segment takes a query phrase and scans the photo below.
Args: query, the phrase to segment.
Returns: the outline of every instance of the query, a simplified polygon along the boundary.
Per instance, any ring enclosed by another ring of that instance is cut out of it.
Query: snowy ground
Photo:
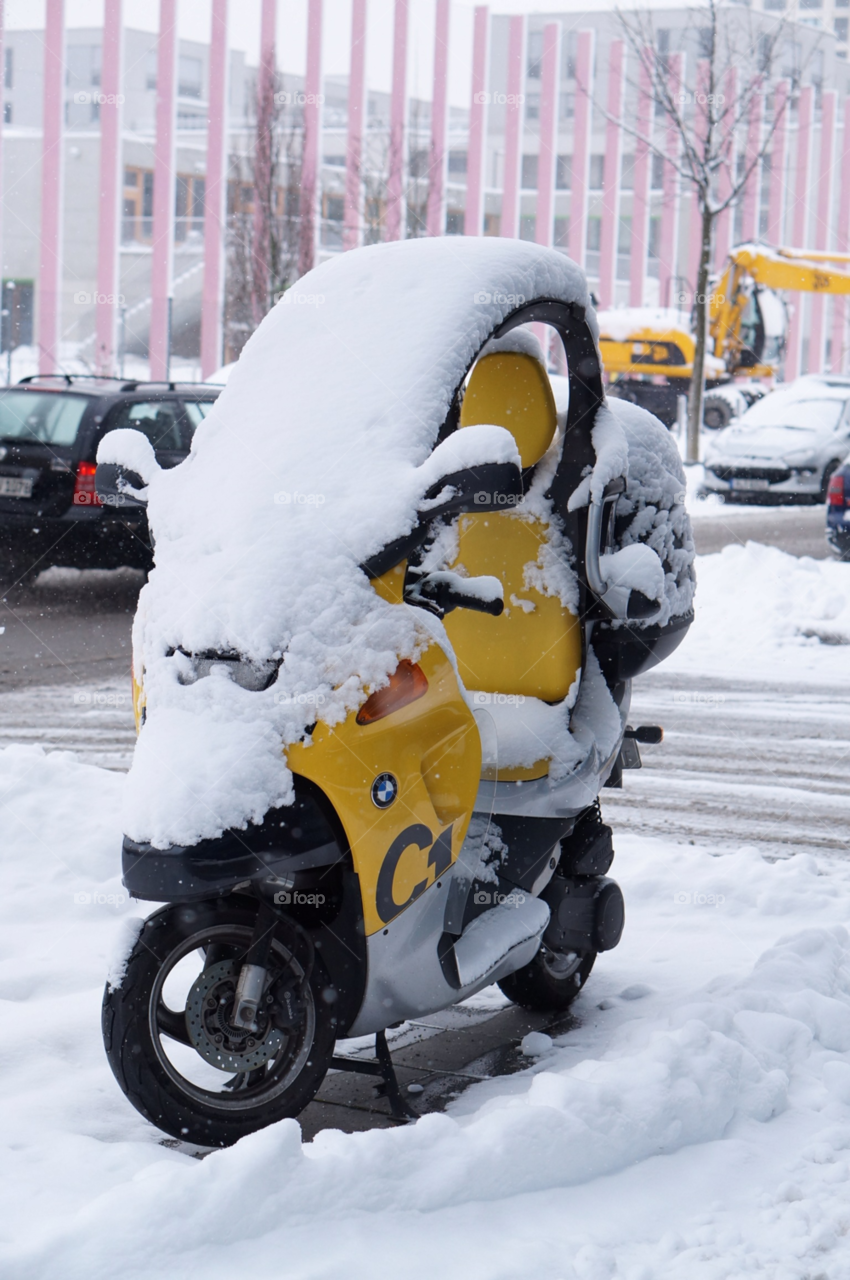
[[[232,1276],[320,1278],[443,1275],[471,1280],[592,1280],[764,1276],[774,1280],[842,1280],[850,1275],[850,969],[848,848],[850,565],[805,560],[753,545],[700,559],[697,621],[678,654],[636,687],[633,722],[666,724],[665,744],[644,750],[645,770],[626,775],[625,791],[603,793],[618,852],[614,870],[627,898],[628,924],[620,948],[601,959],[576,1007],[578,1023],[520,1073],[472,1085],[442,1114],[428,1115],[413,1127],[348,1134],[327,1130],[303,1146],[296,1122],[286,1122],[200,1161],[164,1142],[124,1101],[104,1061],[98,1019],[103,977],[135,904],[126,901],[116,870],[127,712],[109,701],[41,706],[42,728],[112,769],[29,744],[0,751],[0,820],[3,854],[0,906],[0,987],[4,1026],[0,1102],[5,1210],[0,1227],[0,1274],[13,1280],[96,1280]]]

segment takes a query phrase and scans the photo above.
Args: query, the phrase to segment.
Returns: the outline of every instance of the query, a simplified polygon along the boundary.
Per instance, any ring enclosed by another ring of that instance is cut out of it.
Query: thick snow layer
[[[4,1214],[0,1232],[0,1272],[11,1280],[180,1280],[189,1275],[225,1280],[250,1261],[252,1275],[361,1280],[387,1275],[505,1280],[534,1275],[580,1280],[619,1277],[701,1280],[743,1275],[783,1280],[850,1275],[846,1195],[850,1156],[850,944],[845,930],[850,874],[845,860],[799,856],[772,864],[747,847],[720,858],[703,849],[617,833],[616,873],[629,904],[626,931],[619,949],[601,958],[576,1007],[577,1025],[549,1046],[528,1045],[536,1059],[523,1071],[473,1086],[443,1115],[429,1115],[414,1126],[349,1135],[329,1130],[302,1147],[296,1122],[286,1121],[200,1161],[169,1147],[129,1106],[109,1073],[100,1042],[99,1007],[103,979],[138,909],[125,901],[117,876],[119,777],[56,754],[11,747],[0,754],[2,868],[0,983],[4,1016],[4,1052],[0,1091]]]
[[[523,301],[545,296],[590,306],[584,277],[566,256],[525,242],[473,237],[410,241],[366,248],[328,261],[304,278],[266,318],[249,341],[211,412],[196,432],[187,462],[150,478],[149,517],[156,541],[156,565],[141,595],[134,631],[135,664],[144,677],[148,710],[125,796],[124,824],[128,835],[160,845],[191,842],[259,818],[272,806],[286,802],[292,785],[279,746],[297,740],[316,715],[333,724],[391,675],[400,657],[414,657],[430,633],[411,613],[377,600],[359,564],[410,529],[433,475],[427,462],[452,397],[473,358],[504,317]],[[186,668],[180,649],[188,653],[235,652],[254,662],[282,661],[276,682],[265,692],[248,691],[226,677],[181,683]]]
[[[850,563],[790,556],[777,548],[751,543],[727,546],[720,553],[699,557],[700,604],[685,643],[666,660],[665,670],[721,676],[730,672],[730,659],[735,677],[781,679],[790,681],[836,679],[846,683],[850,640]]]
[[[658,334],[680,331],[690,334],[691,330],[690,316],[675,309],[643,307],[622,307],[597,312],[600,334],[616,342],[626,342],[637,330],[649,330]]]

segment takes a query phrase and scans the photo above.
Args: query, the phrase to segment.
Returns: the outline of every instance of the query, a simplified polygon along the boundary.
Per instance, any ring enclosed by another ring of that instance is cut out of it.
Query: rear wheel
[[[109,1063],[123,1091],[140,1113],[171,1136],[203,1145],[224,1146],[283,1118],[297,1116],[317,1092],[329,1066],[335,1039],[335,1022],[331,1012],[336,996],[319,959],[311,959],[283,922],[278,927],[268,963],[266,982],[253,1033],[236,1026],[231,1021],[236,984],[253,932],[258,907],[248,899],[231,898],[189,906],[168,906],[148,919],[130,955],[121,987],[105,989],[102,1030]]]
[[[570,1007],[588,978],[596,958],[596,952],[578,953],[557,953],[543,945],[530,963],[498,983],[500,989],[515,1004],[532,1011],[564,1011]]]

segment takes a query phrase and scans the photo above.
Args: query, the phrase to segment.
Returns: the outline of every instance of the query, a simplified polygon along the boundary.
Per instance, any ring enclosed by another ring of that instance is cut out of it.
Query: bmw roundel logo
[[[388,772],[379,774],[374,780],[371,789],[371,797],[374,804],[380,809],[386,809],[393,803],[398,793],[398,784],[395,776]]]

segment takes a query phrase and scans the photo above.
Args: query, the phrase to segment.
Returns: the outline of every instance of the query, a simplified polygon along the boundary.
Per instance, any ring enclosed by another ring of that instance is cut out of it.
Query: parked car
[[[825,502],[830,478],[850,450],[850,378],[807,375],[770,393],[706,443],[704,492],[721,494],[729,501],[777,503]]]
[[[0,391],[0,580],[6,585],[27,580],[48,567],[111,568],[123,565],[147,569],[152,562],[145,511],[103,507],[95,492],[96,450],[104,433],[123,426],[143,432],[151,440],[161,467],[174,467],[187,456],[193,434],[222,390],[202,384],[153,383],[69,375],[35,376]]]
[[[828,485],[826,515],[826,532],[827,540],[842,560],[850,560],[850,456],[831,477]]]

